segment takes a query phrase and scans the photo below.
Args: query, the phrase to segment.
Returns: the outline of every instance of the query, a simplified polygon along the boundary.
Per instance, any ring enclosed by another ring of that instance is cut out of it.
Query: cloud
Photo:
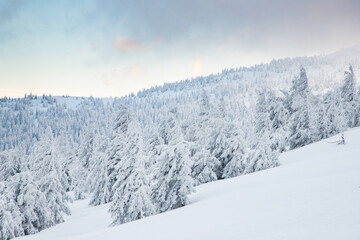
[[[324,43],[333,50],[343,46],[353,45],[358,41],[360,33],[357,24],[360,20],[360,0],[328,0],[325,5],[323,0],[307,0],[299,1],[277,0],[270,1],[266,0],[229,0],[225,1],[211,0],[194,0],[172,1],[163,0],[153,1],[140,0],[136,1],[103,1],[98,0],[105,18],[110,18],[112,22],[116,22],[116,26],[121,25],[130,36],[137,36],[146,42],[157,37],[163,38],[167,44],[179,50],[178,44],[197,37],[204,37],[208,40],[202,42],[200,48],[192,46],[189,48],[196,51],[202,48],[209,50],[209,44],[216,45],[225,36],[232,36],[238,39],[237,44],[233,47],[244,46],[248,49],[275,49],[273,47],[290,49],[309,50],[309,52],[318,51],[325,48]]]
[[[131,39],[120,36],[118,36],[115,41],[115,48],[120,51],[123,52],[135,52],[142,51],[145,49],[144,46],[135,39]]]

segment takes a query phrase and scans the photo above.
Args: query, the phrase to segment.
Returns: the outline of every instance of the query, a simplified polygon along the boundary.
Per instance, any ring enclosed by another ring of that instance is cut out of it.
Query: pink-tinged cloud
[[[123,52],[131,52],[142,51],[144,50],[144,46],[135,39],[123,38],[125,37],[120,36],[116,38],[115,43],[115,48],[120,51]]]

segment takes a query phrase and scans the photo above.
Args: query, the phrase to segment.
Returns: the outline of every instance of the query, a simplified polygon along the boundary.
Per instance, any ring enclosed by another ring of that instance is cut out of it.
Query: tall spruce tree
[[[351,65],[350,64],[349,69],[349,70],[344,73],[345,77],[344,82],[341,88],[340,87],[341,98],[341,102],[342,114],[347,127],[351,128],[357,126],[359,121],[359,116],[356,114],[357,106],[355,86],[355,82],[353,69]]]
[[[291,106],[291,111],[289,133],[289,141],[290,149],[293,149],[304,146],[312,142],[312,139],[310,127],[309,106],[309,99],[310,93],[308,85],[308,81],[305,69],[301,66],[299,76],[294,78],[292,82],[292,86],[290,90]]]
[[[277,139],[275,139],[271,136],[275,131],[273,122],[271,120],[269,108],[272,104],[268,101],[272,101],[275,99],[266,97],[267,92],[263,91],[258,93],[258,98],[256,103],[255,114],[255,120],[254,124],[255,128],[255,132],[252,137],[249,141],[249,149],[246,154],[244,158],[245,166],[244,173],[251,173],[257,171],[263,170],[269,168],[279,166],[278,155],[279,150],[276,146]]]
[[[25,235],[33,234],[38,232],[54,224],[51,220],[51,210],[43,192],[40,191],[38,185],[34,179],[31,172],[27,171],[14,175],[10,180],[10,185],[13,191],[13,195],[16,200],[16,203],[21,215],[21,222],[23,231]]]
[[[57,143],[53,136],[52,130],[49,127],[46,132],[39,141],[35,145],[30,158],[33,165],[31,169],[35,174],[40,191],[44,193],[49,208],[51,213],[50,226],[64,221],[64,214],[70,215],[70,210],[67,203],[73,201],[66,191],[67,183],[67,176],[65,175],[59,155],[57,155]]]
[[[189,157],[189,151],[184,140],[178,120],[178,114],[177,109],[172,109],[169,114],[169,118],[161,124],[159,131],[159,135],[162,139],[163,144],[161,147],[161,154],[158,163],[156,177],[155,176],[156,181],[153,188],[153,202],[157,204],[157,208],[159,212],[164,212],[173,209],[181,207],[189,203],[188,195],[194,191],[194,181],[191,175],[191,161]]]
[[[82,141],[75,154],[74,160],[72,166],[71,175],[73,176],[74,194],[76,200],[86,198],[89,190],[86,181],[88,177],[92,163],[91,162],[94,152],[94,128],[92,124],[88,128],[82,139]]]
[[[191,146],[192,146],[190,155],[193,161],[192,171],[192,175],[195,181],[196,186],[197,185],[217,180],[217,176],[216,172],[220,166],[220,163],[217,158],[211,154],[210,146],[211,138],[215,136],[213,136],[213,130],[215,126],[213,119],[213,113],[212,109],[208,95],[205,90],[202,90],[202,93],[200,101],[200,110],[198,116],[198,121],[191,126],[195,129],[191,132],[193,139],[191,142]]]
[[[95,143],[94,145],[96,150],[92,156],[91,162],[92,164],[91,170],[88,176],[87,180],[87,184],[91,193],[91,199],[89,204],[94,206],[104,204],[110,202],[110,195],[108,171],[108,156],[107,152],[108,148],[108,138],[99,136],[95,138]]]
[[[139,125],[124,105],[120,109],[119,114],[115,121],[114,136],[111,143],[113,152],[112,155],[111,163],[114,164],[111,168],[112,179],[114,183],[112,187],[113,196],[110,211],[113,218],[112,225],[120,224],[139,219],[154,214],[154,208],[150,196],[150,191],[149,182],[144,167],[144,163],[145,159],[143,153],[142,142],[142,138]]]
[[[9,189],[8,182],[3,181],[2,183],[0,180],[0,194],[1,192],[0,199],[0,240],[7,240],[24,235],[24,231],[22,225],[22,216],[18,207],[15,201],[16,200],[13,189]]]
[[[233,177],[235,172],[239,172],[239,160],[242,159],[243,149],[244,146],[242,141],[244,134],[240,129],[239,125],[230,120],[226,114],[228,112],[226,108],[224,98],[221,97],[218,102],[213,114],[212,124],[210,126],[212,130],[209,139],[209,147],[211,155],[215,157],[218,161],[216,165],[218,166],[215,171],[218,179]],[[237,169],[231,169],[231,166],[237,166]],[[232,160],[232,162],[227,168],[227,166]]]

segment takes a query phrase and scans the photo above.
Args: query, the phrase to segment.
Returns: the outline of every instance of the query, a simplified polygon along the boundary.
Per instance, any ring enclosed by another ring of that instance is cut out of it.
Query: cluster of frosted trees
[[[16,150],[0,153],[0,190],[1,194],[0,201],[0,239],[5,240],[19,236],[33,234],[63,221],[64,215],[71,213],[67,204],[71,199],[67,192],[69,184],[65,169],[64,163],[62,150],[62,138],[54,139],[52,130],[48,129],[47,133],[43,135],[42,139],[33,146],[31,154],[27,156]]]
[[[289,149],[297,148],[333,135],[349,128],[355,127],[360,125],[360,91],[356,92],[354,74],[352,66],[349,66],[349,70],[345,71],[343,83],[341,87],[332,91],[329,91],[322,95],[318,96],[313,95],[309,88],[305,69],[301,68],[299,77],[294,79],[290,93],[286,94],[286,97],[283,101],[284,108],[278,112],[285,112],[288,117],[283,118],[287,124],[283,124],[288,136],[285,142]]]
[[[229,178],[278,166],[278,156],[280,152],[304,146],[310,143],[335,134],[348,128],[359,125],[359,105],[355,89],[353,70],[351,66],[346,72],[343,87],[319,97],[311,94],[305,69],[301,68],[298,76],[294,77],[290,91],[283,93],[284,97],[278,97],[272,91],[259,91],[254,111],[249,113],[252,117],[249,126],[240,125],[241,121],[229,121],[226,116],[229,112],[222,98],[215,102],[204,89],[200,92],[199,110],[191,121],[180,121],[181,112],[176,108],[170,109],[167,118],[156,128],[148,139],[144,140],[137,120],[127,107],[120,105],[111,136],[107,141],[100,141],[101,156],[90,162],[93,166],[89,171],[93,181],[88,192],[91,196],[91,204],[96,205],[111,202],[110,211],[113,217],[113,225],[124,223],[183,206],[188,203],[188,195],[194,191],[194,186],[220,179]],[[102,146],[106,142],[107,147]]]
[[[113,225],[124,223],[184,206],[189,202],[188,196],[193,192],[195,186],[220,179],[229,178],[278,166],[278,153],[297,148],[330,136],[360,124],[359,115],[360,109],[359,94],[356,90],[352,66],[347,70],[341,87],[320,95],[314,95],[309,87],[307,75],[304,68],[294,77],[289,91],[275,92],[270,89],[257,90],[256,98],[245,99],[246,95],[236,95],[231,88],[222,89],[221,95],[204,88],[196,89],[193,94],[198,100],[190,106],[178,101],[169,102],[167,108],[163,100],[153,97],[159,104],[141,109],[141,98],[136,100],[134,96],[117,100],[107,108],[96,102],[69,115],[53,124],[43,122],[44,131],[38,132],[35,140],[25,148],[17,147],[0,152],[0,237],[5,240],[15,237],[34,233],[63,221],[63,216],[70,213],[67,203],[71,200],[70,191],[75,199],[90,198],[90,205],[110,204],[110,212],[113,218]],[[51,118],[51,112],[58,117],[59,111],[55,109],[46,114],[47,118]],[[161,106],[166,110],[159,113],[153,113]],[[4,124],[13,123],[13,118],[9,117]],[[26,123],[27,119],[22,116],[21,121]],[[83,123],[81,131],[76,129]],[[87,109],[96,106],[92,112]]]

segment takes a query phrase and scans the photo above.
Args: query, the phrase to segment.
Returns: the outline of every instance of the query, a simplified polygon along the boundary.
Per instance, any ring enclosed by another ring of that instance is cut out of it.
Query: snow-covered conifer
[[[87,196],[88,192],[88,187],[86,183],[87,178],[90,171],[91,162],[90,162],[94,153],[94,130],[92,125],[88,127],[88,128],[82,140],[82,141],[75,154],[76,154],[74,160],[72,164],[71,176],[73,176],[74,193],[75,199],[83,199]]]
[[[108,147],[108,141],[106,137],[96,137],[95,142],[96,150],[92,157],[93,159],[91,160],[92,164],[91,170],[88,176],[87,184],[91,193],[91,199],[89,204],[94,206],[106,203],[110,201],[110,195],[108,171],[108,157],[107,153]]]
[[[139,219],[154,214],[154,208],[150,196],[150,191],[149,182],[145,173],[144,164],[145,159],[143,153],[141,132],[138,123],[132,116],[126,107],[122,106],[120,109],[119,114],[115,121],[114,134],[112,141],[112,150],[114,151],[112,154],[113,171],[112,171],[114,183],[112,187],[113,196],[110,211],[113,218],[112,225],[120,224]]]
[[[147,173],[150,177],[151,180],[154,172],[154,168],[155,168],[160,155],[160,151],[159,147],[161,143],[160,144],[160,139],[157,132],[156,132],[152,134],[148,140],[146,145],[144,147],[146,148],[145,153],[146,151],[147,161],[145,162],[145,166]]]
[[[213,131],[214,131],[215,124],[213,120],[213,112],[211,108],[208,95],[205,90],[202,90],[202,93],[200,101],[200,111],[198,117],[198,121],[194,123],[191,127],[195,128],[191,131],[192,137],[191,146],[191,151],[190,155],[193,161],[192,171],[192,175],[195,181],[195,185],[206,183],[212,181],[217,180],[216,172],[220,166],[220,161],[211,154],[210,149],[210,142],[212,137],[214,137]]]
[[[39,187],[33,178],[31,172],[27,171],[14,175],[10,180],[10,185],[13,191],[13,196],[16,201],[16,204],[20,212],[22,221],[22,228],[25,235],[33,234],[38,232],[54,224],[51,220],[51,211],[45,198],[44,193],[39,190]]]
[[[326,93],[323,97],[323,103],[321,104],[324,109],[324,120],[323,118],[324,126],[324,137],[328,137],[336,134],[340,132],[345,130],[347,126],[344,118],[342,114],[341,104],[341,100],[336,91]]]
[[[250,173],[267,169],[273,167],[275,167],[279,165],[278,158],[278,152],[271,149],[271,143],[268,142],[266,137],[265,135],[262,139],[253,145],[251,147],[246,153],[244,157],[246,162],[245,164],[246,168],[245,167],[244,173]]]
[[[310,127],[309,106],[309,99],[310,93],[308,85],[308,81],[305,69],[301,66],[299,76],[294,78],[292,82],[292,86],[290,91],[291,101],[291,112],[289,132],[289,141],[290,149],[294,149],[299,147],[304,146],[312,142],[312,139]]]
[[[287,109],[284,104],[284,98],[276,97],[274,91],[267,91],[266,96],[267,100],[266,101],[268,116],[270,120],[270,124],[272,144],[271,148],[280,152],[286,151],[286,146],[287,128],[287,121],[289,113]]]
[[[354,74],[352,66],[350,64],[349,69],[349,70],[344,73],[345,77],[344,82],[340,90],[341,94],[341,102],[342,114],[346,123],[347,127],[353,127],[357,125],[359,120],[359,118],[356,113],[357,106],[356,97],[355,85]]]
[[[269,108],[270,104],[268,99],[265,98],[268,93],[264,91],[259,93],[255,110],[255,121],[254,125],[255,127],[255,131],[251,138],[247,140],[249,142],[249,146],[245,156],[244,157],[245,166],[244,173],[251,173],[257,171],[263,170],[268,168],[278,166],[278,148],[276,147],[276,143],[277,139],[272,138],[271,136],[275,130],[273,127],[273,122],[271,121]]]
[[[213,115],[214,116],[212,120],[213,122],[211,126],[212,130],[209,139],[209,146],[210,152],[218,161],[218,166],[215,171],[218,179],[229,177],[234,175],[230,173],[230,165],[224,174],[224,170],[229,162],[234,158],[233,166],[238,165],[235,159],[241,159],[241,155],[243,151],[242,138],[243,137],[238,125],[228,119],[226,114],[227,112],[225,105],[224,99],[220,98]],[[235,170],[236,173],[239,170]]]
[[[33,163],[31,170],[34,171],[39,187],[40,191],[44,193],[49,208],[51,213],[51,218],[49,221],[51,225],[63,222],[63,214],[70,215],[70,210],[66,202],[73,201],[66,192],[67,181],[67,177],[64,172],[60,161],[56,153],[56,142],[53,138],[51,129],[48,129],[39,142],[37,142],[30,157]]]
[[[20,236],[25,235],[22,227],[22,216],[17,205],[14,200],[14,192],[7,187],[7,182],[0,182],[0,191],[1,195],[0,196],[0,240],[8,240]]]
[[[194,191],[194,182],[191,176],[191,162],[189,156],[189,152],[184,141],[177,115],[178,115],[177,109],[172,109],[169,114],[169,118],[161,124],[159,131],[159,135],[162,139],[163,143],[159,160],[155,179],[156,179],[153,190],[153,202],[157,204],[158,210],[159,212],[163,212],[183,206],[189,203],[188,195]]]
[[[222,172],[222,178],[230,178],[235,177],[240,175],[244,173],[245,167],[244,163],[245,145],[243,139],[244,136],[239,130],[236,135],[233,135],[233,140],[229,146],[231,146],[230,149],[232,149],[232,155],[231,159],[225,166]]]
[[[21,154],[21,151],[17,149],[11,149],[11,150],[0,152],[0,181],[5,181],[16,174],[21,172],[24,167],[25,166],[22,166],[21,156],[22,156],[26,157],[24,153]]]

